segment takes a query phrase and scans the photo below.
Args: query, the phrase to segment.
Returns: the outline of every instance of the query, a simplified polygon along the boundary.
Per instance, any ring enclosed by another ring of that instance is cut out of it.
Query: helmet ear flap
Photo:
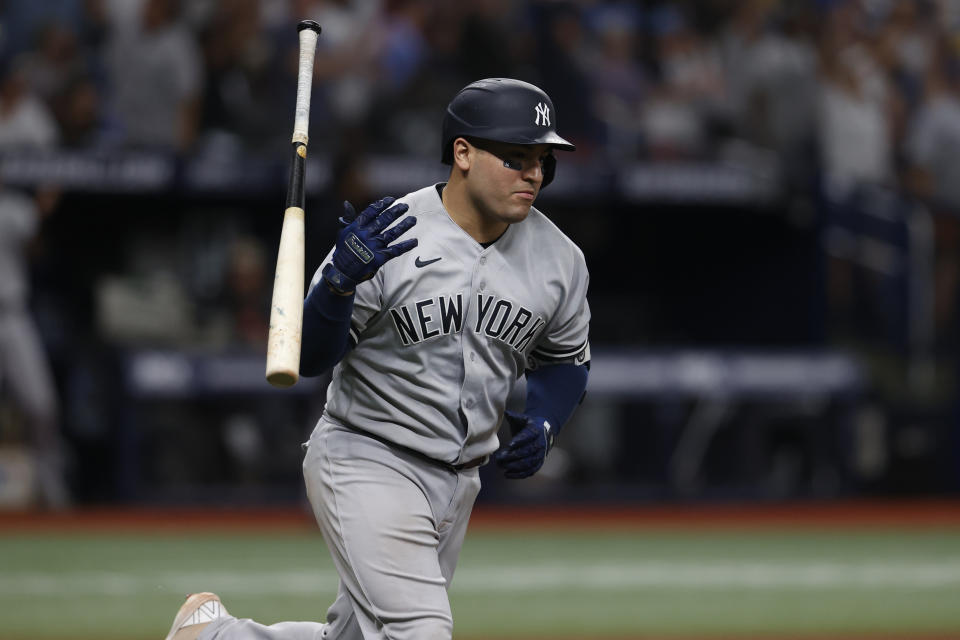
[[[554,179],[557,163],[556,157],[551,153],[544,158],[542,167],[543,179],[540,189],[545,188]]]

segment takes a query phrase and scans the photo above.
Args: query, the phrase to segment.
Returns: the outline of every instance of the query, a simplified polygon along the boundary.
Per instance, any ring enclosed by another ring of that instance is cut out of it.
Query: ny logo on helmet
[[[535,106],[536,117],[535,121],[535,125],[550,126],[549,111],[549,107],[545,104],[541,102]]]

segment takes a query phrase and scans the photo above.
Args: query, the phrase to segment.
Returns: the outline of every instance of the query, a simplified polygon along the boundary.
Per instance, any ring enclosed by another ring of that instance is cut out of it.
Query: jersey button
[[[481,281],[479,284],[478,291],[482,291],[485,287],[486,285],[485,281]]]
[[[469,357],[472,362],[476,360],[476,354],[475,352],[471,352]]]
[[[480,265],[485,265],[487,260],[486,257],[481,257],[479,261]]]
[[[472,398],[466,400],[465,405],[468,408],[472,408],[474,405],[474,401]]]

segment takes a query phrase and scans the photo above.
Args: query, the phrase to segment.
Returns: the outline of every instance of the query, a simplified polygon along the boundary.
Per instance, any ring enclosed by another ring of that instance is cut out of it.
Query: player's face
[[[531,145],[508,144],[489,141],[476,141],[471,143],[475,150],[473,163],[470,168],[469,179],[471,196],[481,214],[498,222],[515,223],[525,219],[540,190],[543,180],[543,163],[552,150],[547,144]]]

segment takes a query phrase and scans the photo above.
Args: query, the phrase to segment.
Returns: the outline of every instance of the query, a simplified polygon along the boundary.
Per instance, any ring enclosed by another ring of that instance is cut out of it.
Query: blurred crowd
[[[932,214],[931,276],[936,341],[954,344],[960,269],[960,107],[960,3],[949,0],[462,0],[44,0],[0,1],[0,154],[30,148],[82,150],[147,149],[184,157],[286,157],[292,119],[298,48],[295,23],[310,17],[324,26],[316,58],[310,141],[334,160],[332,182],[350,178],[359,158],[377,154],[437,159],[442,108],[458,89],[479,77],[520,76],[545,88],[557,105],[560,132],[577,144],[576,162],[617,170],[636,162],[696,161],[773,168],[784,212],[828,227],[863,185],[880,186],[928,206]],[[829,305],[857,313],[854,277],[833,265],[828,274]],[[340,185],[343,198],[374,196]],[[241,246],[223,254],[252,257],[256,252]],[[237,261],[268,267],[262,257]],[[827,251],[844,254],[838,240]],[[874,268],[883,259],[861,259]]]
[[[840,203],[861,185],[884,185],[930,204],[935,211],[937,323],[941,330],[954,322],[960,260],[960,168],[952,159],[960,156],[960,4],[949,0],[463,0],[46,0],[5,0],[0,6],[0,151],[23,146],[78,149],[144,148],[184,154],[284,156],[289,143],[297,65],[296,22],[309,17],[324,25],[316,60],[310,141],[334,158],[357,158],[372,153],[437,158],[442,108],[459,88],[479,77],[516,76],[543,86],[558,105],[560,130],[578,146],[577,160],[617,169],[630,162],[700,160],[774,167],[780,191],[811,208],[811,195]]]
[[[559,106],[562,131],[576,142],[583,156],[619,161],[641,158],[711,157],[727,152],[732,140],[778,151],[798,176],[816,158],[837,189],[856,181],[903,181],[956,202],[960,189],[940,159],[953,151],[960,126],[960,6],[949,0],[718,0],[684,1],[426,0],[8,0],[2,4],[0,146],[151,147],[189,152],[210,144],[260,151],[285,146],[296,70],[295,22],[310,17],[324,25],[315,72],[312,134],[332,144],[435,156],[439,110],[460,87],[479,77],[516,75],[543,86]]]

